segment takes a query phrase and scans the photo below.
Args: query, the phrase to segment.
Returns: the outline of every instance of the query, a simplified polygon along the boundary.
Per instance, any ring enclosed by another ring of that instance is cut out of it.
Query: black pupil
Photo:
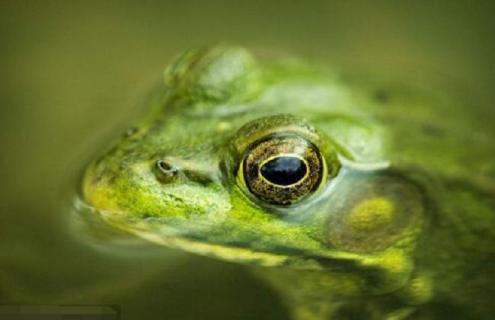
[[[279,185],[285,186],[293,184],[301,180],[305,175],[307,171],[307,168],[304,162],[300,159],[296,157],[290,156],[281,156],[271,160],[267,162],[261,167],[260,172],[263,176],[266,179],[270,182]]]

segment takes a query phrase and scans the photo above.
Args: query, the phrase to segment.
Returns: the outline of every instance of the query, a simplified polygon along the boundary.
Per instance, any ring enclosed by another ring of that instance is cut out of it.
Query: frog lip
[[[217,243],[209,241],[205,239],[179,233],[171,227],[161,226],[159,230],[150,229],[146,223],[135,222],[131,225],[127,224],[120,211],[96,209],[100,215],[99,216],[115,227],[149,241],[169,248],[178,249],[188,252],[204,256],[216,258],[227,261],[267,267],[275,267],[279,266],[303,269],[311,269],[318,270],[331,268],[332,269],[343,269],[350,270],[356,268],[356,255],[352,254],[330,250],[326,253],[316,252],[312,252],[301,248],[297,248],[282,246],[274,246],[270,251],[252,247],[247,244],[239,243]]]
[[[123,222],[122,217],[119,212],[112,211],[98,210],[100,217],[115,227],[149,241],[169,248],[178,249],[188,252],[204,256],[216,258],[227,261],[267,267],[274,267],[278,266],[291,267],[303,269],[313,269],[320,270],[331,266],[333,270],[335,267],[346,263],[348,270],[349,264],[355,264],[355,256],[342,253],[337,252],[324,254],[312,252],[303,249],[290,247],[278,246],[273,247],[270,251],[252,247],[248,245],[240,243],[219,243],[211,242],[206,239],[180,234],[173,230],[162,226],[160,231],[149,229],[149,226],[143,223],[135,222],[132,226]]]

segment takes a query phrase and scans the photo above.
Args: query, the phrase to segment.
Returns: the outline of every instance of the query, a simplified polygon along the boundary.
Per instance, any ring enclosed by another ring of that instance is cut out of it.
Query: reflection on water
[[[39,237],[35,236],[2,246],[2,298],[4,303],[53,304],[101,304],[119,305],[126,318],[139,318],[162,314],[173,319],[194,319],[222,314],[230,318],[240,314],[255,315],[261,319],[284,318],[284,313],[278,302],[266,288],[262,287],[240,267],[194,256],[152,245],[135,237],[119,232],[100,221],[96,215],[76,201],[77,205],[71,208],[68,204],[62,212],[68,215],[63,219],[64,229]],[[243,299],[237,298],[241,291]]]
[[[109,304],[121,306],[124,319],[143,319],[158,314],[171,319],[254,319],[283,319],[287,316],[274,294],[239,266],[190,255],[156,246],[101,225],[88,228],[73,211],[72,202],[81,168],[103,144],[116,136],[130,119],[143,112],[132,98],[149,89],[150,78],[159,77],[162,69],[174,54],[187,47],[203,43],[224,42],[238,43],[262,51],[300,54],[350,68],[387,73],[402,73],[421,67],[436,70],[470,84],[476,95],[492,108],[493,96],[491,85],[495,79],[492,64],[494,50],[492,9],[486,4],[455,2],[435,3],[435,7],[417,3],[394,4],[351,1],[340,4],[324,1],[310,5],[274,1],[266,4],[186,1],[172,5],[162,1],[141,3],[128,1],[82,2],[48,1],[5,1],[0,4],[0,65],[3,77],[0,81],[0,142],[2,155],[0,159],[0,304]],[[482,121],[490,121],[491,112]]]

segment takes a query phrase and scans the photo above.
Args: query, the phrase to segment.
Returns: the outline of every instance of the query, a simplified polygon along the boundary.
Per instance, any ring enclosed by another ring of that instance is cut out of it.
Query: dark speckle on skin
[[[98,173],[93,176],[92,182],[93,184],[97,184],[103,181],[104,181],[111,184],[115,183],[115,182],[117,178],[115,174],[109,170],[98,170]]]
[[[117,178],[118,177],[114,174],[113,174],[109,177],[108,182],[110,184],[114,184]]]
[[[433,124],[429,123],[426,123],[422,125],[422,130],[426,135],[434,137],[440,137],[444,135],[444,131],[439,127]]]
[[[376,90],[373,95],[374,100],[380,103],[385,104],[390,101],[390,95],[387,90],[382,89],[378,89],[380,90]]]

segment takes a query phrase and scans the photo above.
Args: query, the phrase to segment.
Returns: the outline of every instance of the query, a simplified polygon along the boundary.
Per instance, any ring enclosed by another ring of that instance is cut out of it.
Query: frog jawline
[[[306,256],[260,251],[251,248],[206,242],[194,239],[186,238],[180,235],[174,234],[168,234],[165,232],[157,233],[156,230],[151,230],[141,225],[137,225],[133,227],[123,225],[113,220],[111,224],[124,231],[135,235],[150,242],[170,248],[177,249],[203,256],[236,263],[246,264],[264,267],[290,267],[294,269],[315,270],[322,270],[324,268],[319,260],[335,260],[331,258],[319,257],[322,259],[318,259],[314,256]]]
[[[156,230],[149,229],[149,226],[142,223],[135,223],[132,227],[123,222],[125,215],[119,210],[104,210],[96,208],[82,201],[79,205],[84,205],[85,209],[90,209],[93,213],[97,213],[98,217],[110,225],[125,232],[130,233],[153,243],[174,249],[178,249],[203,256],[210,257],[232,262],[248,264],[266,267],[273,267],[290,265],[294,264],[294,260],[297,260],[297,265],[305,264],[300,257],[295,258],[284,254],[258,251],[240,247],[208,243],[196,240],[184,238],[176,234],[164,232],[157,233]],[[309,267],[319,269],[316,265]]]
[[[156,244],[173,249],[177,249],[203,256],[231,262],[253,265],[264,267],[289,267],[293,269],[316,270],[322,270],[327,269],[329,264],[337,262],[343,263],[352,262],[356,259],[355,254],[341,252],[323,256],[308,253],[302,254],[292,254],[261,251],[245,247],[214,243],[210,243],[199,240],[184,237],[181,235],[162,228],[160,233],[156,230],[150,229],[148,225],[141,223],[135,223],[132,227],[127,224],[122,223],[122,213],[119,211],[113,211],[101,210],[90,207],[97,212],[101,218],[111,225],[125,232],[133,234],[141,238]]]

